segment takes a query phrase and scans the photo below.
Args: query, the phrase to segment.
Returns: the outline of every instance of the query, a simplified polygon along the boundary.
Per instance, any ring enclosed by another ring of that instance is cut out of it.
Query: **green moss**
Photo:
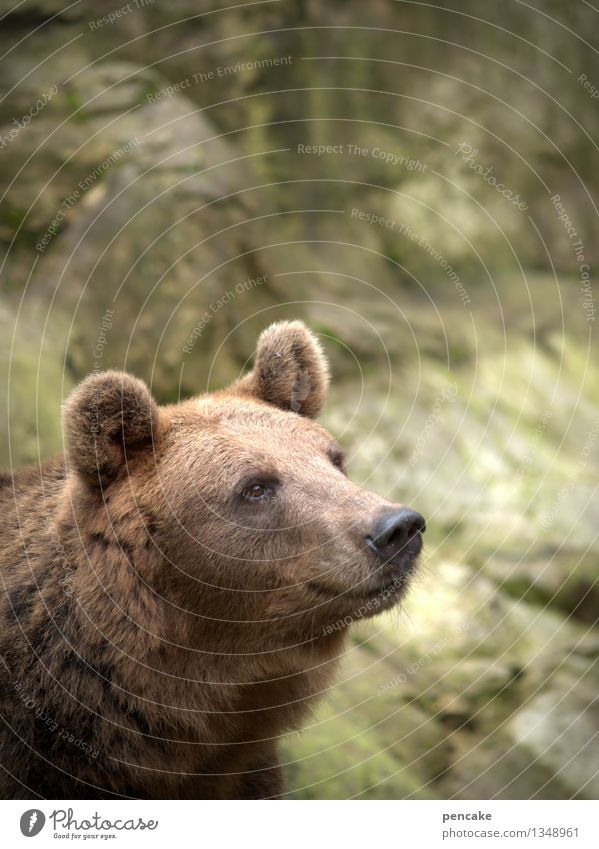
[[[148,104],[151,100],[158,92],[160,90],[156,85],[149,84],[141,91],[137,99],[138,104],[143,106]]]
[[[84,123],[87,118],[84,108],[84,102],[78,90],[72,86],[66,84],[64,87],[64,95],[68,111],[71,113],[71,120],[75,123]]]
[[[0,208],[0,229],[6,232],[12,243],[11,251],[22,249],[32,252],[35,250],[35,246],[37,239],[37,233],[30,230],[27,224],[27,219],[28,211],[18,206],[14,205],[5,199]],[[16,286],[4,283],[3,289],[10,291],[17,288]]]
[[[403,767],[380,742],[375,734],[367,733],[368,719],[360,712],[337,715],[325,706],[318,714],[318,719],[308,730],[286,737],[282,750],[289,790],[287,797],[301,799],[343,799],[358,797],[375,799],[422,798],[432,798],[433,794],[424,787],[419,771]]]

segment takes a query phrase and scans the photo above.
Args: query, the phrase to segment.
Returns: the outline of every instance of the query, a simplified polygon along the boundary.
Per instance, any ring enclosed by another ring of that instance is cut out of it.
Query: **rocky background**
[[[535,4],[480,4],[471,0],[426,2],[278,0],[248,4],[178,0],[0,2],[0,188],[1,464],[37,462],[61,450],[60,404],[75,382],[95,368],[125,368],[147,379],[159,401],[172,400],[224,384],[246,368],[258,331],[275,319],[303,316],[322,337],[336,376],[324,422],[351,451],[351,472],[361,483],[423,511],[428,521],[426,567],[403,612],[357,626],[337,684],[307,728],[284,743],[291,798],[596,798],[599,794],[597,630],[599,398],[595,320],[599,111],[599,13],[584,0],[536,0]]]

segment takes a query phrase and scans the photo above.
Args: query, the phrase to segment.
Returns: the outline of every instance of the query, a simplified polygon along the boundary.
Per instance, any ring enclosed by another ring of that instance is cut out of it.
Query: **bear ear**
[[[158,409],[146,385],[140,380],[125,373],[113,371],[108,371],[90,376],[77,386],[65,404],[63,416],[67,463],[92,486],[101,487],[110,483],[127,464],[127,452],[150,445],[158,425]]]
[[[302,321],[282,321],[271,325],[258,338],[255,368],[235,386],[236,390],[244,394],[249,394],[273,405],[312,418],[317,416],[325,402],[329,380],[328,364],[317,338]]]

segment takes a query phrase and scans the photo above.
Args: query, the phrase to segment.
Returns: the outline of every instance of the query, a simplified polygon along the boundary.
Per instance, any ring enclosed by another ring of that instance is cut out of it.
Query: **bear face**
[[[157,406],[142,381],[113,371],[90,377],[77,388],[65,408],[67,462],[74,476],[76,510],[105,510],[117,525],[123,513],[139,525],[135,534],[151,537],[147,579],[158,594],[169,600],[177,614],[195,617],[202,645],[210,640],[221,647],[234,638],[280,648],[315,639],[338,619],[370,617],[398,603],[417,564],[425,525],[421,516],[359,487],[345,475],[343,451],[330,434],[313,420],[325,401],[329,370],[317,340],[301,322],[282,322],[269,327],[259,339],[254,370],[226,390],[166,407]]]

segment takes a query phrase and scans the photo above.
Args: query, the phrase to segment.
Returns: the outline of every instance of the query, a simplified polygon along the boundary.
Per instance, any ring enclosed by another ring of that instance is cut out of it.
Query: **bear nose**
[[[401,553],[407,553],[407,546],[414,540],[418,540],[418,551],[420,546],[420,535],[426,531],[426,523],[424,517],[414,510],[403,508],[402,509],[384,513],[377,520],[371,534],[366,537],[366,542],[369,548],[378,556],[390,561]]]

